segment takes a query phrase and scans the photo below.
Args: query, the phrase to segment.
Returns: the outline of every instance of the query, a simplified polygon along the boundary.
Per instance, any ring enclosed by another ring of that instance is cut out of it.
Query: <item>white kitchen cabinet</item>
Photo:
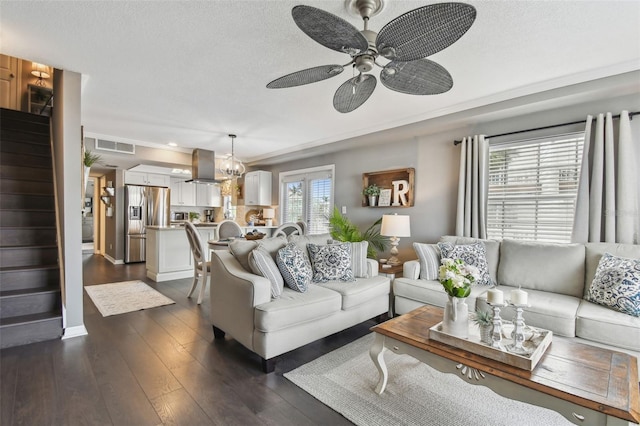
[[[204,184],[196,184],[196,206],[207,207],[221,207],[222,205],[221,189],[220,189],[219,185],[211,184]]]
[[[244,197],[245,205],[264,206],[271,205],[272,181],[272,173],[268,171],[253,171],[245,174],[244,182],[245,186],[244,190],[245,192]]]
[[[217,227],[209,226],[197,226],[197,229],[200,235],[202,241],[205,247],[206,259],[208,261],[210,261],[210,250],[208,246],[208,240],[217,240]]]
[[[125,184],[142,185],[164,187],[170,187],[170,178],[168,175],[131,171],[125,171],[125,176],[124,178]]]
[[[184,228],[169,228],[147,227],[146,250],[146,263],[147,277],[157,282],[189,277],[193,277],[193,259],[190,246]]]
[[[171,196],[171,205],[180,206],[196,206],[196,185],[192,183],[186,183],[183,178],[171,178],[170,180]]]

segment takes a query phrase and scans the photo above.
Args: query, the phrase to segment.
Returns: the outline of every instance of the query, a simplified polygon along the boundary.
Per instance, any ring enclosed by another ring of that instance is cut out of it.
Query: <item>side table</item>
[[[397,275],[401,276],[403,272],[403,263],[396,265],[391,265],[383,264],[379,263],[378,274],[387,276],[391,280],[391,285],[389,297],[390,297],[389,304],[389,314],[390,318],[394,318],[394,302],[393,281]]]

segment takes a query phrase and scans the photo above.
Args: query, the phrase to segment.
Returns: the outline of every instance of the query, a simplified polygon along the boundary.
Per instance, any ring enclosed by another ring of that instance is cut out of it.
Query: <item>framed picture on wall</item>
[[[378,206],[382,207],[386,206],[390,206],[392,190],[390,189],[381,189],[378,204]]]

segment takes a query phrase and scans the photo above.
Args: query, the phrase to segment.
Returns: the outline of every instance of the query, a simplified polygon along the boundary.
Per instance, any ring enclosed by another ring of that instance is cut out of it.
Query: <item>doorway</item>
[[[94,224],[95,210],[95,197],[96,179],[91,177],[90,177],[87,182],[84,195],[82,218],[82,250],[83,254],[94,253],[95,251],[95,228]]]

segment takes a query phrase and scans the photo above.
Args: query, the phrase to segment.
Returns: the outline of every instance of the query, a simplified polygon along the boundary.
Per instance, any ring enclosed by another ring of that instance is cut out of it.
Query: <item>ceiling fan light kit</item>
[[[385,87],[401,93],[417,95],[432,95],[444,93],[453,88],[453,79],[444,67],[426,58],[444,49],[454,43],[468,31],[477,16],[474,6],[463,3],[440,3],[424,6],[410,11],[389,22],[377,33],[368,28],[369,19],[379,13],[384,7],[384,0],[345,0],[345,6],[348,12],[362,17],[365,28],[361,31],[343,19],[320,9],[303,5],[295,6],[292,10],[292,16],[297,26],[312,39],[328,48],[349,55],[351,60],[345,65],[325,65],[294,72],[267,83],[267,88],[289,88],[317,82],[339,75],[350,64],[360,74],[348,80],[337,89],[333,99],[334,108],[341,113],[351,112],[363,104],[372,94],[377,84],[377,78],[369,73],[376,66],[381,68],[380,79]],[[388,63],[383,65],[378,62],[379,57],[387,59]]]

